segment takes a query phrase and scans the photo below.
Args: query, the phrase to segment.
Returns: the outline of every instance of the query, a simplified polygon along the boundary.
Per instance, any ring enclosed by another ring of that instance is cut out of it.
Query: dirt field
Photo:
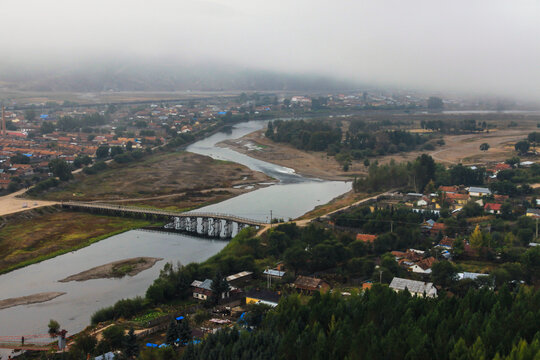
[[[20,297],[16,298],[12,298],[0,300],[0,310],[16,306],[47,302],[55,298],[67,294],[64,292],[42,292],[44,293],[39,293],[27,296]]]
[[[0,223],[0,273],[5,272],[58,255],[65,252],[85,246],[116,233],[149,225],[148,221],[115,217],[98,216],[84,213],[66,212],[46,212],[40,215],[37,210],[31,210],[27,212],[12,215],[8,218],[1,218]]]
[[[34,200],[30,200],[22,198],[17,197],[21,195],[27,190],[23,189],[16,192],[0,197],[0,216],[28,210],[40,207],[53,205],[57,202],[50,201]]]
[[[97,174],[89,176],[77,173],[75,181],[71,182],[60,189],[42,195],[47,200],[64,200],[122,202],[129,202],[133,205],[153,206],[175,210],[187,210],[224,199],[250,190],[235,188],[244,185],[254,185],[253,189],[257,188],[261,182],[269,182],[270,178],[259,172],[253,172],[249,168],[235,163],[215,160],[211,158],[187,152],[177,152],[171,153],[154,155],[140,162],[122,166],[114,164],[109,169]]]
[[[158,262],[164,258],[143,257],[137,257],[113,262],[99,266],[90,269],[68,277],[58,281],[60,282],[79,281],[84,281],[92,279],[115,278],[119,278],[126,275],[130,276],[134,276],[141,272],[150,268]]]

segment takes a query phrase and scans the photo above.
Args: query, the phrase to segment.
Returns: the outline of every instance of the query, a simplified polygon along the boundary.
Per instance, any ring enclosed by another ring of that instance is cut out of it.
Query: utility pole
[[[272,227],[272,210],[270,210],[270,227]]]
[[[380,276],[380,281],[378,282],[382,283],[382,275],[383,271],[381,270],[379,270]]]

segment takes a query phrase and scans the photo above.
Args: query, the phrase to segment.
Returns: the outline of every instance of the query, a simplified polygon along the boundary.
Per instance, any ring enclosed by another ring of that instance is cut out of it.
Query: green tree
[[[124,343],[124,329],[120,326],[114,325],[109,327],[103,331],[103,340],[108,348],[115,350],[122,348]]]
[[[491,146],[487,143],[482,143],[480,146],[480,150],[486,152],[484,151],[488,151],[490,147]]]
[[[136,335],[135,336],[133,327],[131,327],[127,335],[124,339],[124,343],[123,345],[125,358],[126,357],[129,359],[133,359],[137,357],[139,352],[139,344],[138,346]]]
[[[476,340],[469,352],[469,357],[470,359],[479,360],[485,360],[486,358],[486,351],[482,340],[479,336]]]
[[[97,341],[95,337],[88,334],[83,333],[78,336],[75,342],[75,344],[70,347],[70,354],[74,350],[80,353],[86,358],[88,354],[93,355],[97,344]]]
[[[54,159],[49,162],[49,168],[53,174],[54,176],[58,177],[61,181],[65,181],[69,180],[74,177],[73,176],[71,172],[71,167],[67,162],[62,159]]]
[[[221,274],[220,272],[217,272],[214,278],[213,277],[212,286],[211,284],[212,295],[210,300],[212,304],[217,305],[223,295],[223,294],[227,293],[230,289],[229,283],[226,280]]]
[[[178,330],[176,322],[174,318],[171,318],[166,334],[166,343],[170,345],[176,344],[179,337]]]
[[[530,147],[530,143],[526,140],[521,140],[515,144],[515,150],[518,151],[519,154],[522,155],[527,153]]]
[[[443,101],[441,98],[432,96],[428,98],[427,105],[428,109],[433,110],[439,110],[443,109],[444,106]]]
[[[468,354],[468,350],[464,339],[463,338],[459,338],[459,339],[455,344],[452,350],[449,355],[449,359],[452,360],[469,360]]]
[[[180,340],[180,344],[184,345],[185,344],[189,343],[192,339],[192,332],[191,328],[189,324],[189,319],[185,318],[178,324],[177,333]]]
[[[41,134],[46,134],[51,133],[55,131],[55,126],[52,122],[48,122],[46,121],[41,123],[40,130]]]
[[[289,248],[285,251],[284,256],[284,260],[288,267],[292,269],[296,276],[297,271],[306,266],[308,259],[308,253],[302,248],[298,246],[294,246],[296,247]]]
[[[36,117],[36,113],[35,110],[31,109],[27,109],[29,110],[25,110],[24,115],[25,119],[29,121],[33,121]]]
[[[96,156],[98,159],[102,159],[108,157],[109,155],[109,146],[105,145],[100,145],[96,151]]]
[[[432,278],[434,283],[441,286],[446,287],[450,286],[456,279],[457,271],[456,267],[450,262],[443,260],[445,261],[440,261],[433,264],[432,269]]]
[[[434,179],[435,175],[435,163],[432,157],[426,154],[421,154],[415,161],[413,165],[413,182],[415,186],[417,192],[422,192],[425,187],[429,182],[430,180]]]
[[[60,330],[60,325],[56,320],[52,319],[51,318],[48,324],[48,334],[52,337],[56,337]]]

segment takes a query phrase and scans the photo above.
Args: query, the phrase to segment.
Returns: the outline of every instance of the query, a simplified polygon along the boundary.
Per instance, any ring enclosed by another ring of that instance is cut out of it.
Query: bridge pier
[[[202,217],[201,220],[201,234],[205,236],[207,236],[209,231],[209,218],[206,217]]]
[[[223,230],[225,239],[226,238],[230,238],[232,237],[233,229],[233,221],[231,220],[224,220],[224,225]]]
[[[186,230],[187,226],[187,219],[184,217],[175,217],[174,220],[174,228],[177,230]]]
[[[196,217],[191,216],[190,218],[189,216],[189,221],[188,225],[189,225],[187,229],[185,230],[192,232],[197,233],[198,218]]]
[[[220,238],[221,234],[222,226],[222,220],[218,218],[213,218],[212,225],[212,229],[211,236],[215,237]]]

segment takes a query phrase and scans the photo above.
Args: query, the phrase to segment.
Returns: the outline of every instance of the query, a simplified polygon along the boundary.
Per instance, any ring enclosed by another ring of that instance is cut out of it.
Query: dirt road
[[[45,206],[49,206],[57,204],[58,202],[53,201],[31,200],[27,199],[17,198],[17,196],[22,195],[27,189],[23,189],[16,192],[0,197],[0,216],[14,213]]]

